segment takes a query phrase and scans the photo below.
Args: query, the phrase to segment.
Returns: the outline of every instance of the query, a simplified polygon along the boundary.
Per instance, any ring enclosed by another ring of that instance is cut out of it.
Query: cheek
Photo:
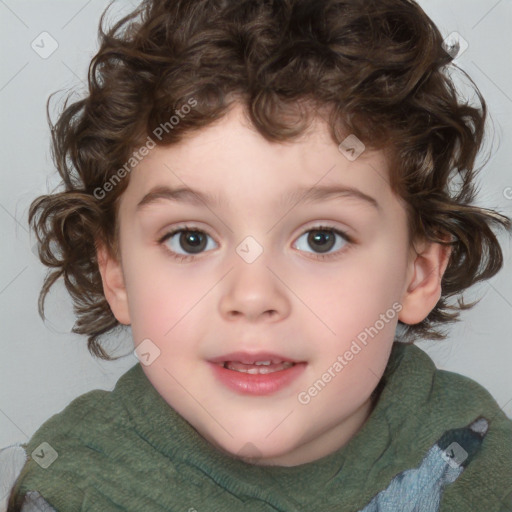
[[[394,339],[399,312],[401,308],[400,301],[406,268],[405,247],[385,241],[377,241],[363,250],[357,251],[357,255],[342,262],[337,270],[309,280],[309,290],[306,282],[303,283],[303,295],[308,297],[307,304],[321,321],[311,316],[309,336],[316,334],[319,349],[318,356],[326,363],[333,364],[338,355],[347,354],[356,364],[349,363],[344,373],[346,379],[359,378],[358,368],[363,367],[367,377],[371,377],[370,369],[377,374],[384,368]]]
[[[358,276],[352,282],[351,292],[354,299],[360,302],[368,301],[368,304],[378,304],[388,307],[395,301],[400,299],[407,271],[407,250],[406,229],[400,219],[396,219],[396,226],[383,227],[380,235],[357,254],[357,259],[354,263],[354,276]]]
[[[169,332],[184,314],[188,303],[187,294],[188,288],[171,273],[161,257],[150,259],[137,250],[127,252],[123,264],[125,275],[125,281],[134,340],[137,345],[142,339],[148,338],[159,344],[170,336],[173,331]],[[186,280],[190,283],[190,277]]]
[[[341,326],[353,333],[351,326],[362,328],[371,325],[396,302],[400,299],[406,270],[405,258],[400,259],[400,251],[381,250],[377,245],[374,250],[358,251],[357,255],[341,263],[328,272],[315,276],[309,275],[302,283],[302,296],[307,297],[306,303],[322,318],[329,318],[331,324]]]
[[[220,278],[209,267],[200,268],[195,266],[193,270],[185,264],[180,265],[170,261],[163,255],[155,254],[150,258],[134,251],[127,256],[125,263],[127,277],[126,282],[134,343],[137,344],[148,337],[162,352],[163,359],[172,358],[177,359],[183,351],[183,340],[188,340],[187,347],[193,350],[195,340],[203,338],[207,326],[206,318],[215,308],[213,294],[208,292],[214,288]]]

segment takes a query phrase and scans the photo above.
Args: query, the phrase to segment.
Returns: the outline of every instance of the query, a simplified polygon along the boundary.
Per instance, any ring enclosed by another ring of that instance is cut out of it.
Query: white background
[[[103,0],[30,1],[0,0],[1,69],[0,74],[1,135],[0,233],[2,244],[0,278],[0,447],[27,441],[46,419],[60,411],[76,397],[92,389],[112,389],[120,376],[138,361],[132,353],[129,329],[118,352],[128,355],[114,363],[95,359],[87,351],[86,338],[69,332],[74,322],[71,301],[62,282],[55,286],[47,300],[47,322],[43,323],[37,312],[37,298],[46,270],[32,252],[35,239],[28,229],[27,219],[28,207],[34,198],[54,188],[60,181],[51,161],[49,149],[50,138],[45,111],[46,100],[51,93],[60,90],[52,104],[59,108],[67,91],[73,88],[81,98],[85,90],[88,64],[97,47],[97,22],[107,2]],[[512,188],[507,200],[506,187],[512,187],[512,3],[508,0],[422,0],[420,4],[436,23],[444,37],[456,30],[470,45],[456,61],[474,80],[487,100],[491,115],[489,138],[485,149],[493,155],[481,173],[479,203],[512,215]],[[505,268],[493,279],[474,288],[467,298],[482,297],[481,302],[455,325],[446,341],[419,343],[433,358],[439,367],[469,376],[488,389],[508,415],[512,417],[512,285],[511,240],[502,235],[506,261]],[[31,43],[45,30],[58,42],[58,49],[45,60],[31,48]],[[123,13],[136,4],[124,1]],[[111,9],[112,15],[120,11],[117,6]]]

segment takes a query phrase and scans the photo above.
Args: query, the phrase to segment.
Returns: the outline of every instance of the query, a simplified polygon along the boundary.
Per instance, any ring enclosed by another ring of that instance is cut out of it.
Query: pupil
[[[328,252],[332,248],[334,240],[334,236],[330,233],[326,231],[312,231],[308,238],[308,243],[313,246],[316,244],[320,244],[320,247],[318,248],[318,252]]]

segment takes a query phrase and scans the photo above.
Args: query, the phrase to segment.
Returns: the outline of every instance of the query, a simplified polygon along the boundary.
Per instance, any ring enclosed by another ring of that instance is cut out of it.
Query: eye
[[[181,261],[186,260],[193,259],[195,254],[199,254],[208,248],[211,249],[211,244],[208,243],[208,238],[213,239],[205,232],[197,228],[185,226],[182,226],[165,235],[158,241],[161,244],[165,244],[170,255]],[[182,250],[185,252],[180,252]]]
[[[316,251],[315,257],[322,259],[335,255],[335,253],[343,249],[346,245],[352,241],[348,235],[341,231],[333,227],[323,226],[316,226],[308,230],[297,239],[297,245],[303,244],[297,248],[304,251],[308,252],[303,245],[308,245]],[[336,249],[333,253],[328,252],[334,248]]]

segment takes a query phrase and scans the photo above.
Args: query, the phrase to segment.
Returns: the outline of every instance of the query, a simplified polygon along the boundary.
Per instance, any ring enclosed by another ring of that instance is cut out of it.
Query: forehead
[[[332,139],[327,126],[321,119],[316,119],[306,134],[295,140],[282,143],[268,142],[249,122],[242,107],[235,106],[229,113],[217,122],[197,132],[189,133],[182,141],[166,147],[157,146],[132,170],[128,187],[123,200],[134,211],[142,201],[142,207],[156,199],[176,199],[214,207],[229,206],[238,200],[247,206],[266,203],[275,207],[284,207],[298,201],[318,201],[341,194],[354,200],[358,199],[376,207],[394,198],[389,186],[388,165],[384,152],[364,150],[355,160],[350,160]]]

